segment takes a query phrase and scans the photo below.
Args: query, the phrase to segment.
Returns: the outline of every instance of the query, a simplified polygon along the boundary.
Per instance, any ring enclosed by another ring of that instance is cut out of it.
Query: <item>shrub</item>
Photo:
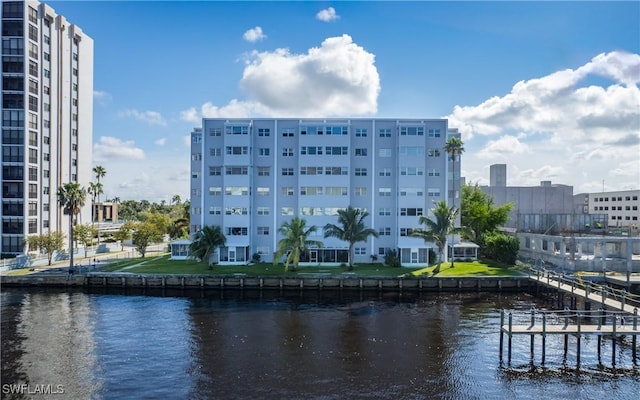
[[[388,250],[385,254],[384,258],[384,262],[386,266],[393,267],[401,267],[401,262],[397,251],[395,250]]]
[[[515,265],[519,248],[519,238],[510,236],[499,233],[484,234],[485,249],[485,253],[488,258],[507,264]]]
[[[256,253],[258,252],[254,253],[253,252],[252,258],[252,262],[256,264],[261,262],[261,257],[260,253]]]

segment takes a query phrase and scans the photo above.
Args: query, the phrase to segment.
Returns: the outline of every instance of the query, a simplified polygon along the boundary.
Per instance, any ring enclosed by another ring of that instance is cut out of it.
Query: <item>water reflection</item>
[[[538,301],[527,294],[503,295],[488,293],[444,294],[340,292],[178,291],[137,292],[129,290],[125,296],[100,290],[96,293],[50,291],[10,290],[2,291],[2,383],[63,384],[66,392],[62,398],[133,399],[146,398],[207,399],[290,398],[333,399],[356,398],[379,399],[522,399],[547,398],[550,392],[566,398],[593,398],[592,394],[617,391],[619,398],[634,398],[640,389],[637,369],[614,375],[598,366],[592,357],[583,354],[583,370],[573,370],[556,357],[558,351],[547,351],[548,367],[531,367],[528,362],[528,340],[514,341],[514,370],[498,368],[498,309],[503,308],[527,310]],[[629,350],[620,348],[620,363],[629,366]],[[3,398],[28,398],[24,396],[3,393]],[[594,344],[584,340],[583,353]]]

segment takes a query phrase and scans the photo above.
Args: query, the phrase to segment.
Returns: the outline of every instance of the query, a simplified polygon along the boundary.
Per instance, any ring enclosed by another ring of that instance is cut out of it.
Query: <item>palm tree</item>
[[[438,263],[433,272],[435,274],[439,273],[441,264],[443,259],[444,251],[447,241],[447,235],[458,233],[462,229],[454,227],[455,220],[459,210],[453,207],[448,207],[446,201],[442,200],[434,204],[436,206],[431,210],[434,217],[434,220],[423,215],[419,219],[419,223],[426,225],[426,229],[417,229],[412,231],[411,236],[422,238],[426,242],[431,242],[435,244],[438,249]]]
[[[97,165],[92,170],[94,173],[96,177],[97,183],[100,187],[100,193],[97,194],[97,201],[99,204],[100,200],[100,194],[104,193],[102,190],[102,186],[100,182],[101,178],[104,178],[106,174],[106,170],[103,166]],[[100,242],[100,229],[98,229],[97,239],[98,245]]]
[[[378,237],[378,232],[371,228],[365,228],[364,220],[369,214],[365,211],[350,206],[346,209],[342,209],[338,210],[338,219],[339,225],[331,224],[326,224],[324,228],[324,237],[334,237],[349,243],[348,258],[349,270],[353,270],[354,247],[356,242],[365,242],[369,236]]]
[[[98,213],[96,211],[96,199],[99,195],[104,193],[102,184],[100,183],[89,182],[89,186],[87,191],[90,196],[91,194],[92,202],[92,229],[94,229],[94,223],[96,219]]]
[[[459,159],[462,154],[465,150],[463,146],[464,145],[463,141],[459,138],[455,136],[450,136],[447,140],[443,149],[450,156],[452,163],[452,182],[454,190],[453,201],[453,207],[456,207],[455,201],[456,197],[455,190],[458,186],[456,184],[456,174],[455,176],[456,158]],[[451,267],[455,266],[454,265],[454,259],[453,248],[452,246],[451,259]],[[453,246],[453,237],[451,242]]]
[[[278,243],[278,248],[273,261],[274,265],[278,263],[279,259],[286,254],[285,265],[285,271],[289,271],[289,263],[293,264],[292,270],[296,270],[298,266],[301,254],[310,246],[323,247],[322,241],[310,240],[307,238],[318,229],[316,226],[306,227],[306,220],[295,216],[293,219],[282,224],[278,232],[284,236]]]
[[[189,246],[191,257],[195,258],[200,260],[211,268],[210,259],[215,252],[216,249],[225,245],[226,243],[226,238],[221,229],[220,226],[205,226],[195,234],[193,242]]]
[[[87,194],[86,190],[77,183],[71,182],[59,187],[57,191],[58,202],[63,209],[64,213],[69,215],[69,228],[70,264],[70,269],[73,270],[73,244],[74,240],[73,235],[73,227],[75,224],[75,218],[85,204],[85,200]]]

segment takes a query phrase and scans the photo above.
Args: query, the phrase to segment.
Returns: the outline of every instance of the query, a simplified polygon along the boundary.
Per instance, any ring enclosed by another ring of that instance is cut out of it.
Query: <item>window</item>
[[[294,188],[292,187],[282,187],[281,190],[282,195],[287,196],[293,196],[294,194]]]
[[[247,135],[249,127],[246,125],[242,125],[244,126],[226,126],[225,129],[226,134],[241,135]]]
[[[213,206],[209,208],[209,214],[212,215],[221,215],[221,207],[215,207]]]
[[[366,137],[367,135],[367,129],[365,128],[357,128],[355,131],[355,136],[358,137]]]
[[[355,187],[355,196],[366,196],[367,194],[367,187]]]
[[[282,168],[282,176],[294,176],[294,169],[292,168]]]
[[[367,168],[355,168],[355,176],[367,176]]]
[[[257,187],[257,195],[260,196],[269,196],[270,194],[270,188],[268,187]]]
[[[244,166],[229,166],[225,168],[226,175],[248,175],[248,167]]]
[[[400,130],[400,135],[403,136],[424,136],[424,128],[422,127],[401,127]]]
[[[260,235],[269,235],[269,227],[267,226],[258,226],[257,229],[257,234]]]
[[[73,83],[72,86],[72,90],[75,92],[79,91],[78,90],[78,85],[77,83]],[[46,77],[47,77],[46,73],[45,76]]]
[[[386,197],[390,197],[391,195],[391,188],[379,188],[379,196]]]
[[[209,187],[209,195],[215,196],[223,194],[222,193],[222,188],[220,187]]]
[[[210,156],[221,156],[221,148],[210,148]]]
[[[29,180],[32,181],[37,181],[38,173],[38,169],[34,167],[29,167],[28,172]]]
[[[226,207],[225,210],[225,214],[228,215],[247,215],[249,210],[245,207]]]
[[[29,110],[37,112],[38,110],[38,101],[37,97],[29,95]]]
[[[247,236],[248,234],[248,228],[246,227],[227,227],[226,230],[226,235],[231,236]]]
[[[200,143],[202,142],[202,138],[201,135],[192,135],[192,142],[195,143]]]
[[[201,153],[193,153],[191,159],[193,161],[200,161],[202,160],[202,156]]]
[[[270,136],[270,129],[268,128],[258,128],[258,136],[261,137],[266,137]]]
[[[29,21],[37,24],[37,13],[36,9],[32,8],[33,7],[28,7],[28,9]]]
[[[283,128],[282,131],[282,136],[285,137],[294,137],[295,130],[291,128]]]
[[[348,175],[348,168],[346,167],[326,167],[325,170],[325,174],[328,175]]]
[[[281,210],[281,215],[289,216],[294,214],[294,209],[291,207],[282,207]]]
[[[257,215],[262,216],[268,216],[270,213],[270,208],[268,207],[257,207]]]
[[[438,149],[429,149],[428,152],[428,156],[431,157],[439,157],[440,155],[440,150]]]
[[[428,172],[428,176],[440,176],[440,173],[438,169],[429,169]]]
[[[323,167],[301,167],[300,170],[300,175],[322,175],[323,173]]]
[[[433,138],[439,137],[441,136],[440,129],[429,129],[428,132],[428,137]]]
[[[258,172],[258,176],[270,176],[270,167],[259,167],[257,168]]]
[[[328,155],[348,155],[348,147],[344,146],[342,147],[338,146],[334,146],[330,147],[328,146],[326,147],[325,148],[325,154]]]
[[[209,170],[209,175],[212,176],[220,176],[221,174],[221,167],[211,167],[210,165]]]
[[[400,228],[400,236],[411,236],[412,233],[414,229],[412,228]]]
[[[401,167],[400,172],[401,176],[420,176],[424,175],[423,168],[419,167]]]
[[[356,255],[366,255],[366,247],[356,247],[354,253]]]
[[[389,168],[384,168],[379,172],[379,176],[383,176],[390,177],[391,175],[391,169]]]
[[[383,247],[379,247],[378,250],[378,254],[379,256],[383,256],[387,254],[391,249],[387,247],[388,248]]]
[[[302,135],[323,135],[324,131],[323,127],[310,126],[308,127],[302,127],[300,133]]]
[[[348,133],[348,127],[346,126],[327,126],[325,130],[326,134],[329,135],[347,135]]]
[[[342,209],[343,208],[331,207],[326,207],[324,211],[326,216],[334,216],[338,215],[338,211]]]
[[[401,146],[399,150],[399,154],[402,156],[422,156],[424,153],[424,148],[421,146]]]
[[[325,188],[325,195],[340,196],[347,196],[348,194],[348,188],[346,187],[337,187],[329,186]],[[323,193],[318,193],[321,194]]]
[[[300,187],[300,194],[304,196],[305,195],[322,195],[323,193],[323,189],[322,187],[308,186],[304,186]]]
[[[384,207],[379,209],[379,215],[382,216],[391,216],[391,208],[387,207]]]
[[[245,155],[249,154],[249,150],[248,146],[226,146],[226,154],[229,155]]]
[[[355,151],[355,156],[367,156],[367,148],[356,148]]]
[[[439,197],[440,195],[440,189],[438,188],[428,188],[427,193],[428,191],[428,197]]]
[[[259,156],[265,157],[266,156],[270,156],[270,148],[259,148]]]
[[[379,236],[391,236],[391,228],[389,227],[381,227],[378,232]]]
[[[423,189],[421,188],[400,188],[400,196],[423,196]]]
[[[306,216],[318,216],[323,215],[323,209],[320,207],[301,207],[300,210],[300,214]]]
[[[303,155],[322,155],[322,146],[302,146],[300,154]]]
[[[219,128],[209,128],[209,136],[216,137],[220,137],[222,134],[222,130]]]
[[[256,252],[259,254],[263,255],[270,254],[270,247],[268,246],[260,246],[256,247]]]
[[[242,196],[249,195],[249,188],[247,187],[235,186],[227,186],[225,189],[225,195]]]
[[[400,215],[403,216],[422,216],[423,214],[423,209],[421,208],[401,208],[400,211]]]
[[[392,149],[388,148],[383,148],[379,149],[379,156],[382,157],[391,157],[392,155]]]
[[[392,130],[388,128],[381,128],[383,129],[379,129],[379,137],[391,137],[391,134]]]
[[[293,148],[283,148],[282,151],[282,156],[287,157],[292,157],[294,154]]]
[[[78,70],[77,68],[73,68],[72,71],[72,75],[74,76],[78,76]],[[45,59],[48,60],[48,53],[45,53]]]

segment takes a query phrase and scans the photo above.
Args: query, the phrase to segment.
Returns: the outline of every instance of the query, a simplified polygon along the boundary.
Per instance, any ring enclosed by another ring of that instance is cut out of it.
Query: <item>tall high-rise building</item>
[[[324,247],[311,249],[301,261],[312,263],[335,263],[346,262],[348,243],[334,238],[323,238],[323,228],[327,223],[338,224],[337,211],[350,206],[366,210],[369,214],[364,224],[380,233],[379,237],[355,244],[355,262],[364,262],[383,257],[388,249],[399,250],[403,265],[426,265],[429,261],[429,249],[435,246],[410,235],[413,229],[420,227],[419,216],[430,216],[435,201],[455,199],[460,188],[448,188],[453,181],[459,185],[459,179],[449,179],[448,175],[460,167],[449,170],[449,159],[443,148],[449,133],[447,119],[428,119],[228,119],[203,119],[203,127],[192,131],[191,164],[191,235],[205,226],[220,226],[227,239],[226,246],[219,250],[220,263],[247,263],[256,252],[266,261],[270,261],[281,237],[277,231],[283,223],[296,216],[306,219],[308,226],[317,226],[316,236],[310,239],[322,241]]]
[[[93,74],[93,40],[47,5],[36,1],[2,1],[2,210],[1,251],[5,254],[23,253],[25,237],[50,231],[59,231],[68,234],[68,216],[64,215],[57,202],[57,188],[69,182],[76,182],[86,188],[92,176]],[[78,216],[78,222],[89,222],[91,210],[89,201]]]

